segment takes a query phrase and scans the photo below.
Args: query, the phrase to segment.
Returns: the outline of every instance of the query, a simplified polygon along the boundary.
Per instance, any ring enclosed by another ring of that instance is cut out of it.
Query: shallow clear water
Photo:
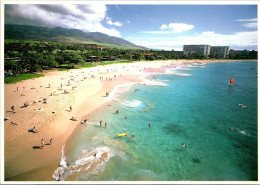
[[[83,127],[71,141],[66,151],[66,160],[68,165],[74,165],[76,160],[80,159],[83,151],[88,152],[99,147],[106,146],[112,150],[112,156],[109,160],[92,172],[87,174],[82,171],[66,176],[66,180],[135,181],[217,181],[240,181],[257,180],[257,79],[255,75],[257,71],[257,62],[226,62],[201,65],[183,66],[177,69],[170,69],[169,74],[156,75],[156,80],[151,75],[148,80],[161,82],[157,84],[166,84],[166,86],[136,84],[131,87],[128,92],[119,93],[110,105],[99,111],[90,118],[88,126],[82,125]],[[118,133],[126,133],[130,136],[134,135],[136,141],[128,137],[117,137]],[[227,85],[231,76],[237,82],[232,86]],[[103,128],[99,126],[99,120],[103,121]],[[248,107],[240,107],[239,104],[244,104]],[[108,125],[106,129],[104,125],[106,121]],[[183,142],[187,147],[182,147]],[[115,113],[118,108],[119,114]],[[231,126],[235,131],[230,130]],[[149,122],[152,126],[148,127]]]

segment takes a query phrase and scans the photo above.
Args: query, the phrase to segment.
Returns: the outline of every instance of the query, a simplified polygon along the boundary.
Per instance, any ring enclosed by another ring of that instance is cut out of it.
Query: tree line
[[[121,60],[127,62],[145,60],[158,60],[181,59],[206,59],[206,55],[194,54],[187,56],[183,55],[183,53],[178,51],[171,51],[139,49],[122,49],[103,47],[91,46],[80,44],[69,45],[64,43],[57,42],[39,43],[35,43],[5,43],[5,50],[4,54],[5,60],[4,65],[5,71],[11,71],[15,74],[18,74],[38,72],[43,70],[62,66],[68,68],[73,68],[77,66],[83,66],[89,63],[97,62],[101,63],[105,61],[116,61]],[[235,59],[242,59],[246,58],[255,59],[257,58],[257,52],[249,52],[248,56],[243,55],[235,56],[231,56]]]

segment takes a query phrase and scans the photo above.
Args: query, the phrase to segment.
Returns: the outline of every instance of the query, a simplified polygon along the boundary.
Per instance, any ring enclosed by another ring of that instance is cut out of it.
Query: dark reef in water
[[[192,159],[193,162],[198,164],[201,163],[200,159],[196,157]]]

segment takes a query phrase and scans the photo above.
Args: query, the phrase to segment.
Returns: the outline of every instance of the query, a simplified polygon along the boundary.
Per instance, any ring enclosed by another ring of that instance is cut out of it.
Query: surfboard
[[[127,133],[120,133],[122,134],[118,134],[118,136],[127,136]]]

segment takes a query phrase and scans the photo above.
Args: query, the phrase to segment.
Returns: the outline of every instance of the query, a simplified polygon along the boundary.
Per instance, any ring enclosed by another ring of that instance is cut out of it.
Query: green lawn
[[[38,78],[43,76],[45,75],[40,74],[26,73],[28,74],[23,74],[19,75],[16,77],[5,77],[4,79],[4,83],[6,84],[20,82],[20,81],[34,78]]]
[[[82,68],[87,67],[94,67],[100,65],[107,65],[121,63],[131,63],[132,61],[121,60],[117,60],[115,61],[104,61],[96,63],[95,62],[91,63],[86,63],[83,65],[81,64],[77,67],[84,67]]]

